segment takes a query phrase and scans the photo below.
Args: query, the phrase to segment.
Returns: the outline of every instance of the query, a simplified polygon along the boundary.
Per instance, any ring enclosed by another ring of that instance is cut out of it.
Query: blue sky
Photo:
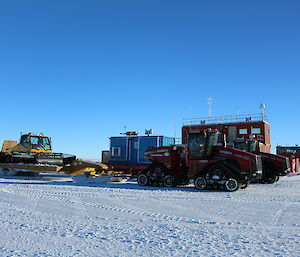
[[[296,0],[273,1],[185,1],[143,0],[47,1],[10,1],[0,1],[0,91],[2,110],[1,114],[0,141],[18,139],[20,132],[42,132],[52,137],[55,151],[75,154],[84,158],[100,158],[101,150],[109,148],[109,136],[118,136],[125,126],[130,130],[137,130],[143,134],[144,128],[153,128],[155,134],[174,136],[174,116],[176,121],[176,135],[179,136],[183,118],[207,116],[207,97],[213,97],[212,116],[235,115],[238,109],[240,114],[260,112],[258,105],[265,102],[271,126],[272,145],[300,144],[300,117],[299,113],[300,83],[300,2]]]

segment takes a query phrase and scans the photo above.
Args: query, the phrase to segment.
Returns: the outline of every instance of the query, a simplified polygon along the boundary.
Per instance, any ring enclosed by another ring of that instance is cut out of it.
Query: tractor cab
[[[188,135],[188,152],[189,158],[195,159],[204,158],[211,156],[213,152],[214,146],[218,145],[218,141],[220,134],[217,130],[206,131],[196,132],[190,132]]]
[[[51,142],[50,138],[44,135],[37,135],[30,133],[26,134],[21,135],[20,141],[19,145],[21,145],[20,149],[23,149],[23,151],[30,152],[40,153],[41,152],[52,152]]]
[[[234,146],[234,148],[241,150],[243,150],[247,152],[253,153],[257,153],[261,152],[261,144],[259,141],[255,140],[243,140],[241,141],[235,141]]]

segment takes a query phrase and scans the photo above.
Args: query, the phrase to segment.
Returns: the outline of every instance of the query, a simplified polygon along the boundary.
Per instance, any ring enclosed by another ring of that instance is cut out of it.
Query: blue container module
[[[170,137],[160,136],[126,136],[122,137],[110,137],[110,150],[109,165],[117,165],[115,164],[123,165],[131,165],[129,166],[150,164],[151,162],[150,160],[144,157],[144,154],[148,148],[158,147],[163,146],[167,146],[175,144],[175,139]]]

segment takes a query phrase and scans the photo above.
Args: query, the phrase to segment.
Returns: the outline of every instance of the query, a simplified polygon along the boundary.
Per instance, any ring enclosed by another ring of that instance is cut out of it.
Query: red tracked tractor
[[[254,138],[249,140],[240,139],[235,141],[234,146],[236,148],[242,150],[259,155],[262,160],[262,177],[255,180],[255,182],[266,183],[271,184],[277,182],[281,176],[286,176],[290,171],[290,165],[289,160],[287,157],[264,152],[260,150],[265,146],[263,144]]]
[[[235,191],[241,188],[246,188],[251,181],[261,176],[262,172],[262,164],[260,156],[233,148],[218,145],[219,132],[215,130],[204,132],[189,132],[188,135],[187,145],[177,145],[166,147],[160,147],[148,149],[144,156],[152,160],[152,164],[145,170],[140,173],[138,177],[138,184],[145,186],[162,186],[171,187],[182,184],[188,184],[192,179],[196,188],[201,190],[206,189],[225,189],[229,191]]]

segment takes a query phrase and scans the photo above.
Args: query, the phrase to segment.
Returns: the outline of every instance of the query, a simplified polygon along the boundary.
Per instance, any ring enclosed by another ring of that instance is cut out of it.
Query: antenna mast
[[[212,99],[210,96],[208,99],[208,115],[209,121],[211,119],[212,109],[211,107],[212,103]]]
[[[174,138],[176,138],[176,111],[174,110],[173,118],[174,120]]]
[[[260,103],[260,106],[262,118],[263,122],[265,119],[265,111],[264,111],[266,107],[266,105],[262,103],[261,105]]]

